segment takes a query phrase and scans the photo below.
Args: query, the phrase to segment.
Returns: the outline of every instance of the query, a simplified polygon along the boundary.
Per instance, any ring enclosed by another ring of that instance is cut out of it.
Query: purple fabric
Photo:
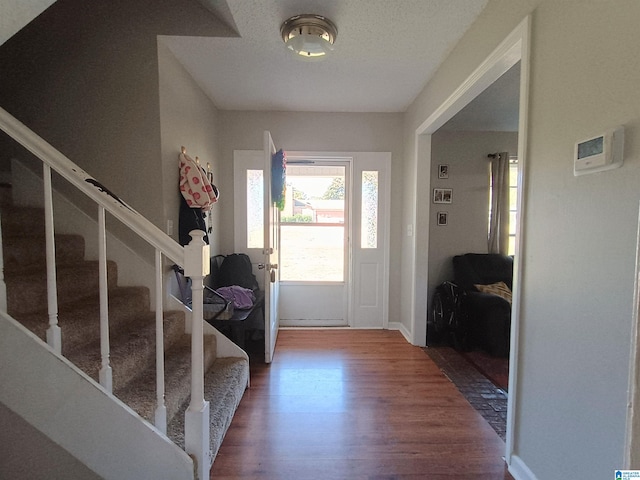
[[[217,292],[227,300],[233,302],[234,308],[241,309],[248,309],[252,307],[255,300],[255,296],[253,291],[239,286],[234,285],[232,286],[222,287],[216,290]]]

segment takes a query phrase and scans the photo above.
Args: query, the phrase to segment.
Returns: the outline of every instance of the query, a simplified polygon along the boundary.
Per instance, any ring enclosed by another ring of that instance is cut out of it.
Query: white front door
[[[265,320],[265,363],[271,363],[274,355],[279,326],[279,284],[280,270],[279,266],[280,260],[279,254],[280,242],[279,220],[280,212],[274,200],[275,191],[274,184],[277,185],[277,179],[272,174],[277,175],[278,168],[274,165],[280,163],[281,167],[284,163],[275,157],[276,149],[269,132],[265,130],[264,135],[264,177],[264,248],[263,252],[264,262],[258,266],[264,271],[264,278],[265,306],[264,310]]]
[[[287,196],[281,218],[281,325],[286,326],[348,326],[349,249],[350,215],[349,203],[351,159],[298,156],[287,153]]]

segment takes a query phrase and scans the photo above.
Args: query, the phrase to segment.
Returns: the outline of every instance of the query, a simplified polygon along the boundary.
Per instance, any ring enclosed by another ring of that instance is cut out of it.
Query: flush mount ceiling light
[[[324,58],[329,52],[333,50],[333,45],[337,35],[337,28],[330,20],[323,16],[312,14],[295,15],[287,20],[281,25],[281,35],[287,47],[299,58],[307,60],[319,60]]]

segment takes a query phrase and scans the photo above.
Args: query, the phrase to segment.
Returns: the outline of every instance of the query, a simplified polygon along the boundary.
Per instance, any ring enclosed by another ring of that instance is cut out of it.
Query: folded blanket
[[[236,285],[223,287],[216,290],[218,293],[226,299],[232,302],[235,308],[240,309],[248,309],[252,308],[255,301],[255,295],[253,291]]]

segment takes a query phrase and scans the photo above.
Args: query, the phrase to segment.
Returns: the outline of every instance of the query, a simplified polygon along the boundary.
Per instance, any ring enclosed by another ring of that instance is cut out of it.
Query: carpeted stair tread
[[[67,355],[74,350],[98,339],[100,334],[99,327],[100,309],[98,295],[59,305],[58,322],[62,332],[62,349],[63,355]],[[111,335],[115,334],[122,324],[128,322],[144,313],[149,313],[149,290],[145,287],[116,287],[108,291],[109,299],[109,324]],[[48,316],[46,310],[35,313],[15,316],[19,321],[27,328],[46,342],[46,331],[48,327]]]
[[[10,183],[0,182],[0,210],[11,206],[13,202],[12,201],[12,186]]]
[[[165,405],[167,412],[167,421],[169,424],[185,402],[189,399],[191,376],[191,336],[185,334],[180,340],[165,352]],[[115,395],[128,405],[141,416],[153,424],[156,406],[156,369],[155,362],[125,386],[114,391]],[[215,336],[205,336],[204,361],[205,368],[209,368],[215,360]]]
[[[18,315],[46,310],[47,300],[46,271],[32,271],[27,273],[6,272],[5,279],[7,290],[8,312],[13,315]],[[99,270],[97,261],[85,261],[80,264],[71,266],[60,266],[56,268],[56,280],[59,305],[95,295],[99,290]],[[115,262],[107,261],[107,277],[109,287],[114,287],[117,283],[117,267]]]
[[[44,209],[36,207],[5,206],[1,210],[3,238],[39,235],[44,235]]]
[[[24,236],[20,237],[9,237],[4,240],[3,245],[3,259],[5,272],[21,272],[37,270],[44,270],[46,267],[46,242],[44,236]],[[55,235],[55,242],[56,265],[72,265],[84,261],[85,248],[84,239],[81,235]]]
[[[242,397],[248,382],[249,368],[248,361],[242,358],[226,357],[216,359],[205,375],[205,400],[209,401],[210,415],[210,443],[213,456],[215,457]],[[188,406],[187,400],[167,427],[167,436],[173,440],[180,448],[184,448],[184,414]]]
[[[120,389],[147,367],[155,362],[155,313],[149,312],[136,321],[127,324],[115,335],[110,337],[110,363],[112,370],[114,390]],[[98,339],[82,349],[77,349],[68,355],[68,359],[90,376],[97,380],[101,365],[100,340]],[[164,312],[164,345],[165,349],[180,339],[184,332],[184,314],[180,312]]]

